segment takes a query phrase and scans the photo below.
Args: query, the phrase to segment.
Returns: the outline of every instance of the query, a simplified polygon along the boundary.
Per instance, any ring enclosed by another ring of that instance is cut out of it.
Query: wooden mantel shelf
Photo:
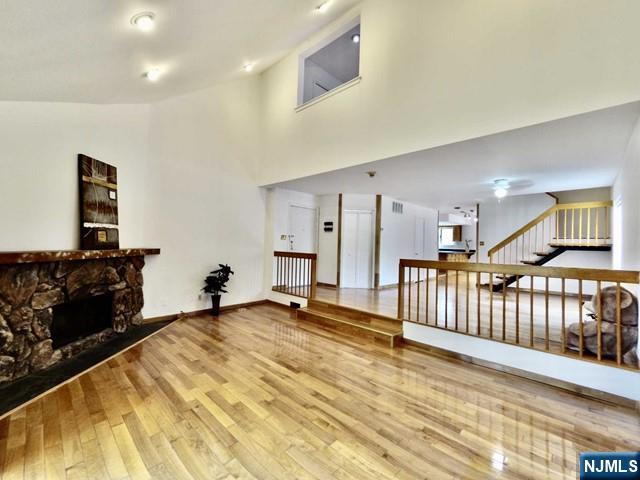
[[[78,261],[100,259],[105,259],[154,255],[160,254],[160,248],[131,248],[129,249],[103,250],[68,250],[46,251],[28,251],[0,252],[0,265],[24,264],[66,261]]]

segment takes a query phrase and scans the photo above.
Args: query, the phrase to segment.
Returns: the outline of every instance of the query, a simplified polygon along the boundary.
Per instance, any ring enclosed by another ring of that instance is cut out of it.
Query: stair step
[[[579,247],[584,249],[588,249],[593,248],[593,249],[600,248],[611,248],[613,243],[609,242],[598,242],[596,243],[593,239],[590,243],[585,240],[580,241],[578,240],[570,240],[564,241],[560,241],[554,241],[548,244],[549,246],[554,248],[563,247]]]
[[[314,311],[326,313],[334,316],[360,322],[371,326],[389,330],[397,330],[402,328],[402,321],[395,318],[361,310],[355,308],[313,299],[308,301],[308,309]]]
[[[355,320],[342,317],[342,316],[320,311],[308,307],[296,310],[297,319],[302,320],[311,321],[335,329],[339,332],[353,334],[370,338],[387,344],[392,348],[398,345],[402,338],[402,328],[401,324],[393,328],[376,326]]]
[[[548,255],[553,252],[545,252],[541,251],[539,252],[533,252],[535,256],[536,255],[542,257],[544,257]]]
[[[535,260],[521,260],[521,263],[529,265],[533,265],[535,266],[537,261]]]

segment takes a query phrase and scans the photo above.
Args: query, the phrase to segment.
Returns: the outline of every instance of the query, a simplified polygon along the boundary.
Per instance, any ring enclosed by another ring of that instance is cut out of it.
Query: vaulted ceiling
[[[254,75],[280,59],[292,48],[356,4],[358,0],[331,0],[323,14],[316,10],[320,0],[26,0],[0,2],[0,101],[54,101],[100,103],[129,103],[148,102],[192,91],[247,75],[242,66],[247,63],[255,63]],[[149,10],[155,14],[156,27],[152,32],[142,33],[129,23],[133,15]],[[143,79],[144,72],[157,67],[164,72],[161,82],[151,83]]]

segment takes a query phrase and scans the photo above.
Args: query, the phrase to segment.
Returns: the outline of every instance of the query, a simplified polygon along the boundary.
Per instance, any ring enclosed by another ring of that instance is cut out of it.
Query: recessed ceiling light
[[[154,26],[154,14],[151,12],[144,12],[136,14],[132,17],[131,22],[136,27],[143,32],[147,32],[153,30]]]
[[[317,12],[323,13],[327,11],[329,6],[330,1],[325,1],[317,6],[316,9]]]
[[[507,196],[509,187],[510,187],[508,180],[504,179],[498,179],[494,181],[494,194],[499,200]]]
[[[353,34],[351,37],[352,42],[357,44],[360,43],[360,34],[356,33],[357,34]]]
[[[252,63],[248,63],[243,66],[243,70],[246,72],[251,72],[253,69],[254,65]]]
[[[147,72],[144,75],[146,79],[152,82],[156,82],[160,77],[162,73],[159,69],[152,69]]]

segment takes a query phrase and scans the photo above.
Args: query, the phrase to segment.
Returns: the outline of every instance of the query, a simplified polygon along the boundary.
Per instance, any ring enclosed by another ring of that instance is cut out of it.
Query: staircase
[[[488,253],[491,264],[522,264],[536,266],[542,266],[567,251],[610,251],[612,247],[610,233],[610,217],[611,201],[585,202],[555,205],[490,249]],[[501,291],[523,276],[513,275],[507,276],[497,275],[482,287],[490,288],[495,292]]]
[[[402,338],[402,321],[388,317],[326,302],[310,299],[306,308],[297,309],[297,320],[307,322],[312,322],[339,335],[354,336],[393,348],[399,344]]]

